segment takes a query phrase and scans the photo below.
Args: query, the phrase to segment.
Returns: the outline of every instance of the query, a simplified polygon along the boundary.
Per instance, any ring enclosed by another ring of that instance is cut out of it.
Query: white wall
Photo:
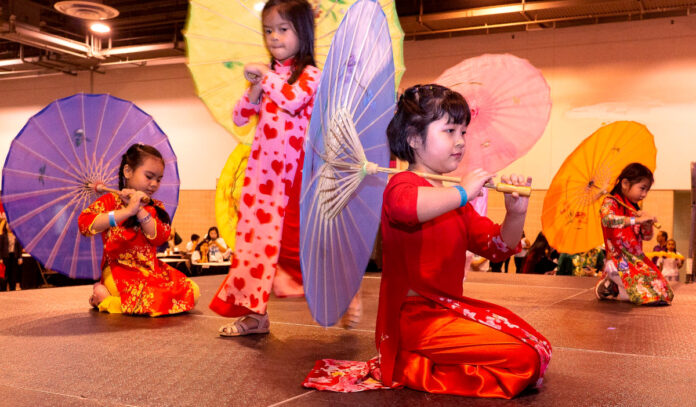
[[[400,87],[405,88],[414,84],[432,82],[446,69],[466,58],[486,53],[510,53],[527,59],[542,72],[550,86],[553,105],[549,124],[543,136],[527,155],[500,172],[519,172],[533,176],[535,188],[546,189],[561,164],[580,142],[604,124],[617,120],[634,120],[645,124],[655,137],[658,153],[655,189],[690,189],[689,163],[696,160],[696,16],[609,24],[552,30],[407,42],[405,46],[406,72]]]
[[[432,82],[444,70],[465,58],[486,53],[511,53],[527,59],[542,71],[551,88],[553,105],[550,122],[543,137],[529,153],[501,173],[520,172],[534,176],[534,188],[546,189],[556,171],[567,156],[580,142],[603,124],[616,120],[635,120],[646,124],[655,136],[658,149],[658,166],[655,189],[690,189],[689,162],[696,159],[696,38],[696,16],[631,22],[542,31],[474,36],[405,42],[406,73],[402,82],[402,88],[418,83]],[[109,70],[106,75],[93,74],[93,93],[107,93],[132,101],[152,116],[169,137],[179,159],[179,168],[183,189],[215,189],[215,180],[236,143],[221,126],[217,125],[197,97],[187,69],[182,65]],[[90,92],[90,73],[82,73],[76,77],[61,75],[22,80],[0,81],[0,157],[4,157],[11,141],[30,117],[53,100],[79,92]]]
[[[106,75],[94,74],[92,86],[89,73],[81,73],[75,77],[63,74],[22,80],[0,80],[0,157],[4,159],[12,139],[17,135],[28,119],[53,100],[81,92],[90,93],[108,93],[114,96],[131,101],[152,116],[168,137],[177,156],[182,189],[215,189],[215,181],[237,141],[215,122],[205,106],[196,95],[189,72],[183,64],[178,65],[116,69],[107,71]]]

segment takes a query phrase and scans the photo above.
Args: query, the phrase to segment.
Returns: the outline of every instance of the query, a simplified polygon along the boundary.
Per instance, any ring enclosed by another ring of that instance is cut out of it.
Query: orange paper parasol
[[[603,240],[599,212],[603,197],[613,188],[616,179],[625,166],[634,162],[641,163],[654,172],[656,165],[656,149],[653,136],[644,125],[629,121],[618,121],[602,127],[580,144],[566,159],[553,179],[544,200],[542,214],[542,229],[552,247],[560,252],[571,253],[585,252],[600,245]]]

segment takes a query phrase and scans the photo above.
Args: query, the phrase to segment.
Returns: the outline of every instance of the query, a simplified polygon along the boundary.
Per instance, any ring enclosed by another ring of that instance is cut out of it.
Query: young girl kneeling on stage
[[[422,391],[481,397],[512,398],[526,388],[539,382],[550,359],[551,347],[547,340],[517,315],[502,307],[463,296],[462,287],[467,249],[493,261],[502,261],[518,251],[529,200],[516,194],[505,194],[506,217],[500,226],[479,215],[467,202],[479,195],[483,186],[493,175],[479,168],[463,176],[459,185],[446,187],[440,182],[421,177],[414,172],[440,175],[454,171],[462,159],[465,148],[465,133],[471,117],[468,105],[461,95],[440,85],[419,85],[407,89],[398,102],[398,109],[387,130],[390,149],[397,157],[410,163],[409,171],[393,176],[385,189],[381,219],[384,257],[376,332],[376,341],[379,352],[382,381],[387,386],[404,386]],[[513,175],[501,178],[503,182],[515,185],[531,185],[531,179]]]
[[[606,250],[606,258],[603,276],[594,289],[598,299],[617,299],[631,302],[638,305],[669,305],[674,297],[673,292],[657,267],[642,251],[642,241],[651,239],[656,218],[640,209],[637,203],[645,199],[654,179],[650,169],[639,163],[631,163],[622,170],[611,193],[605,197],[600,210],[602,227]]]
[[[81,213],[78,220],[80,231],[85,237],[101,233],[104,246],[101,281],[95,284],[89,302],[94,308],[111,313],[143,314],[153,316],[179,313],[193,309],[199,295],[199,287],[180,272],[157,259],[157,247],[167,242],[170,234],[170,219],[162,203],[150,197],[158,190],[164,171],[164,161],[158,150],[148,145],[133,144],[123,156],[119,170],[119,193],[106,193]]]

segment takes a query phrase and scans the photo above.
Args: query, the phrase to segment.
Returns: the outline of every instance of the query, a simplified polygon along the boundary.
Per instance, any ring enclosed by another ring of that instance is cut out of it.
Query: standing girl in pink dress
[[[314,17],[312,8],[306,0],[269,0],[263,9],[262,16],[265,44],[272,56],[270,67],[262,63],[249,63],[244,67],[245,78],[252,84],[234,108],[234,123],[239,126],[246,124],[251,116],[260,115],[248,162],[240,204],[236,244],[228,275],[211,302],[210,308],[219,314],[228,317],[242,317],[218,329],[221,336],[236,336],[254,333],[268,333],[270,323],[265,309],[276,275],[286,209],[295,207],[299,198],[293,191],[299,191],[304,151],[302,146],[311,115],[315,92],[321,74],[314,61]],[[284,278],[284,284],[288,284],[288,278]]]

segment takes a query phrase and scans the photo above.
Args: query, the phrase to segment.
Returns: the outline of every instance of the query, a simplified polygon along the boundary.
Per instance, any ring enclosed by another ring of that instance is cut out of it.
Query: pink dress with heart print
[[[304,139],[311,115],[315,93],[320,76],[319,68],[307,65],[294,84],[288,84],[292,66],[290,61],[284,64],[277,63],[273,70],[267,72],[261,82],[263,92],[261,104],[251,104],[247,92],[234,108],[234,122],[239,126],[246,124],[251,116],[258,114],[259,119],[247,166],[239,207],[236,246],[228,275],[211,302],[210,308],[218,314],[229,317],[237,317],[252,313],[264,314],[276,272],[285,210],[288,203],[288,194],[293,184],[298,167],[302,166],[303,147]]]

